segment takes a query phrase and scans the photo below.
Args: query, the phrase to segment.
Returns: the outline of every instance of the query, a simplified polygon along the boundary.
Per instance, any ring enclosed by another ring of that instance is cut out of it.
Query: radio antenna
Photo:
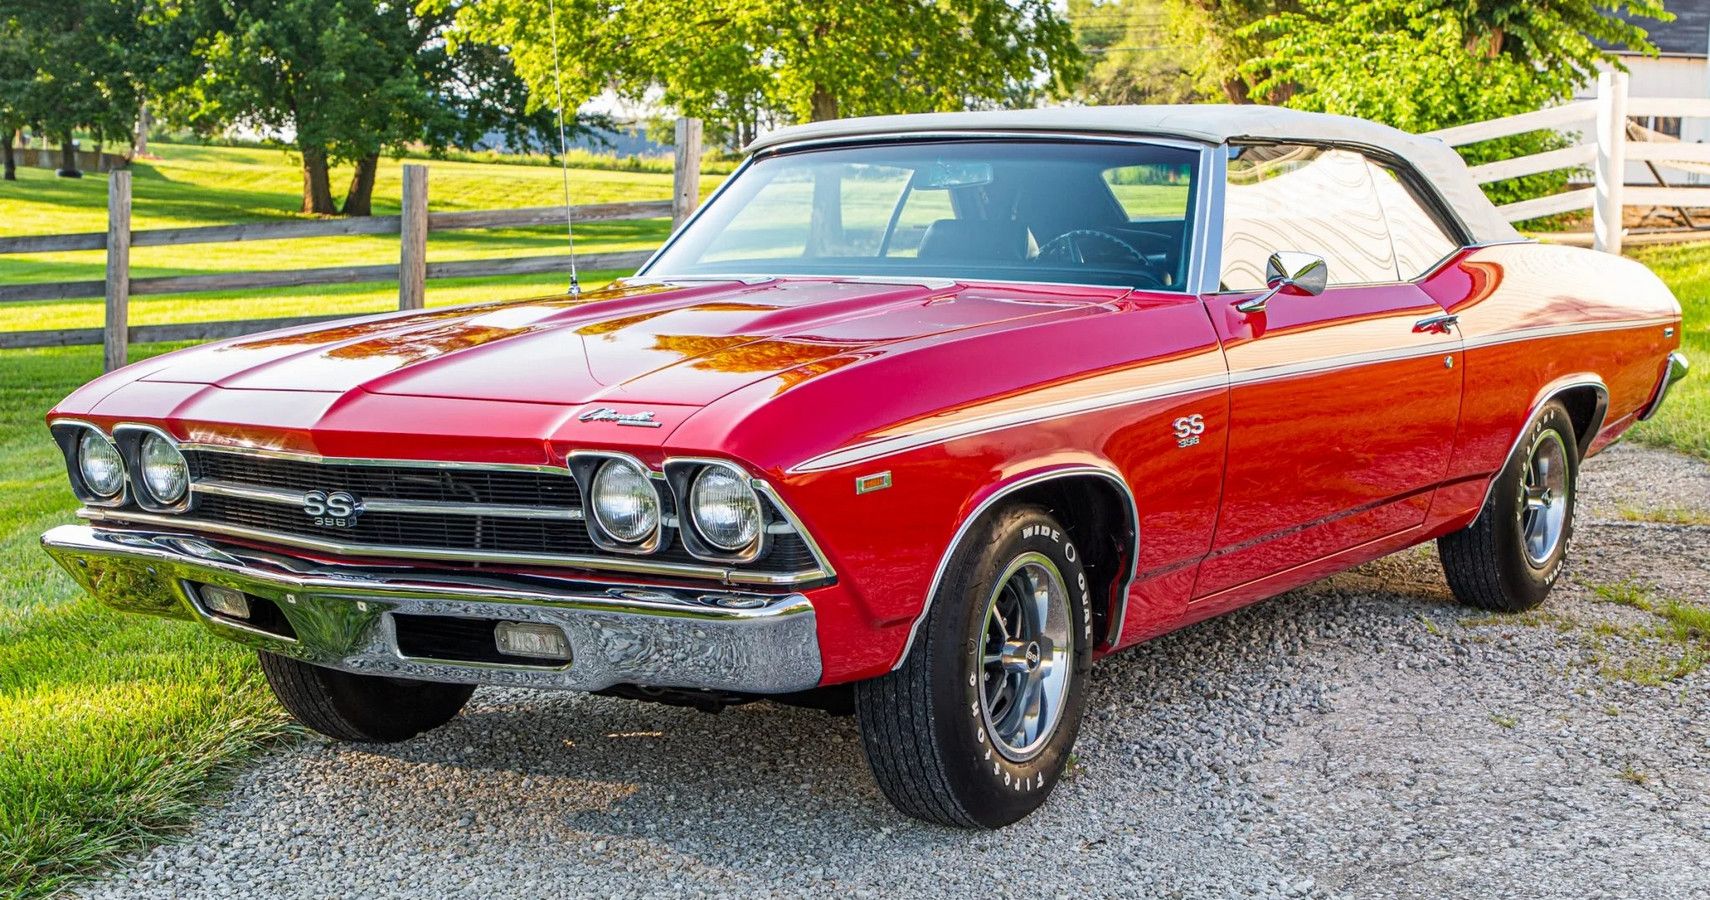
[[[566,233],[569,253],[570,273],[569,294],[573,297],[579,297],[580,291],[575,252],[575,243],[573,231],[574,211],[571,202],[570,178],[567,145],[564,96],[562,82],[557,19],[555,0],[548,0],[556,102],[558,141],[560,153],[562,188],[566,219]]]

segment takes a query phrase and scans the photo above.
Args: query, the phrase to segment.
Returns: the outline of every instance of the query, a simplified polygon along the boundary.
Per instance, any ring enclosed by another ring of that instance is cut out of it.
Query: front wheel
[[[1464,604],[1496,612],[1513,613],[1535,608],[1546,598],[1560,574],[1572,534],[1579,460],[1571,417],[1560,402],[1551,402],[1529,423],[1513,455],[1498,474],[1478,518],[1466,528],[1438,539],[1439,553],[1451,591]]]
[[[459,713],[474,691],[474,685],[446,684],[349,673],[321,667],[265,651],[258,651],[261,668],[277,699],[294,718],[307,727],[338,740],[369,743],[387,743],[405,740],[449,722]]]
[[[1003,509],[971,532],[954,557],[903,666],[886,676],[856,685],[855,706],[863,747],[880,788],[900,811],[925,821],[966,828],[995,828],[1015,822],[1041,805],[1059,780],[1078,732],[1092,644],[1087,581],[1078,552],[1061,525],[1042,507],[1019,505]]]

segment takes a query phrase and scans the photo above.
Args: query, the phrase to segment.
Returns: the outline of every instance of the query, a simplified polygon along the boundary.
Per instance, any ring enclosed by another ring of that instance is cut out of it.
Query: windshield
[[[746,168],[647,269],[654,275],[822,275],[950,278],[1111,285],[1180,292],[1185,282],[1197,153],[1189,149],[1128,142],[966,141],[878,144],[786,153],[760,158]]]

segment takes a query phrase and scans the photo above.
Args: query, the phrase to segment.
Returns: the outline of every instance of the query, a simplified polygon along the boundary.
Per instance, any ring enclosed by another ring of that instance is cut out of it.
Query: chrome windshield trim
[[[492,505],[439,501],[384,499],[362,499],[364,512],[467,515],[509,518],[580,520],[583,512],[577,508]],[[201,493],[299,507],[305,503],[305,493],[252,486],[221,480],[213,479],[194,482],[194,490]]]
[[[850,275],[785,275],[760,273],[671,275],[652,272],[654,264],[667,252],[750,166],[760,159],[791,152],[842,145],[880,143],[987,140],[1018,141],[1065,140],[1089,143],[1140,144],[1188,150],[1198,153],[1196,178],[1203,183],[1196,188],[1195,206],[1211,206],[1199,200],[1209,196],[1204,189],[1207,159],[1216,144],[1177,137],[1113,133],[1053,130],[941,131],[837,136],[796,141],[772,146],[748,156],[636,271],[632,277],[664,281],[675,279],[716,280],[726,278],[750,283],[796,277],[847,280],[884,279],[891,282],[921,283],[928,280],[960,283],[964,280],[933,277]],[[1133,285],[1115,285],[972,278],[965,280],[978,283],[1058,286],[1099,289],[1140,290]],[[1197,234],[1189,244],[1197,246],[1206,227],[1197,207],[1187,221]],[[1167,293],[1193,293],[1191,276],[1182,289]],[[1190,250],[1188,273],[1196,271],[1195,256]]]
[[[348,544],[166,515],[85,507],[76,514],[90,521],[129,523],[216,534],[336,555],[380,559],[410,559],[451,562],[487,562],[523,566],[563,567],[687,578],[711,578],[727,584],[790,585],[830,579],[831,573],[823,567],[797,572],[781,573],[758,572],[732,568],[649,561],[637,558],[569,555],[543,555]]]

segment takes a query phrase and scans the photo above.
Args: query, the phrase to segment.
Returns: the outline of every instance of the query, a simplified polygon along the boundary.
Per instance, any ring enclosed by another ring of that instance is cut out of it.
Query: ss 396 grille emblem
[[[304,495],[303,509],[316,526],[354,527],[363,510],[361,500],[345,490],[329,492],[316,490],[308,492]]]

